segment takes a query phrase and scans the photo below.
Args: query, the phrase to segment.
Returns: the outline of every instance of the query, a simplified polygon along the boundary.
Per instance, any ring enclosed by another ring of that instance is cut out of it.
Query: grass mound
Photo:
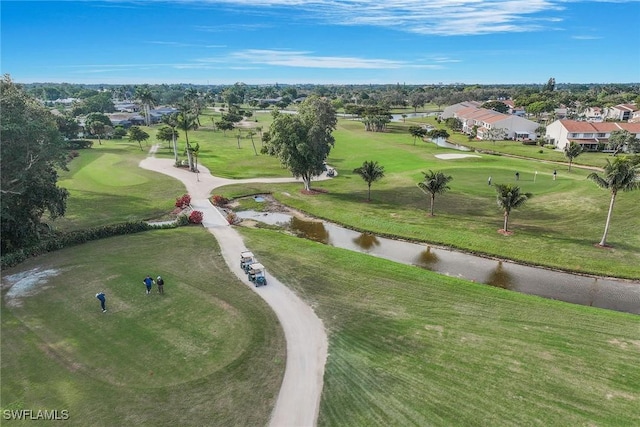
[[[3,273],[4,283],[22,273],[20,288],[4,290],[2,312],[2,409],[68,409],[71,425],[105,425],[266,425],[276,398],[284,371],[285,351],[284,338],[275,316],[263,301],[229,272],[211,235],[200,227],[150,232],[106,239],[42,256]],[[165,295],[146,294],[142,279],[148,274],[165,278]],[[103,314],[95,295],[99,290],[107,294],[107,312]],[[40,277],[35,281],[23,281],[35,275]]]

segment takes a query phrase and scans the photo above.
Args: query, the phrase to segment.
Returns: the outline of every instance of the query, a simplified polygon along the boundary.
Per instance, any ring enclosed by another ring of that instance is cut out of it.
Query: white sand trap
[[[454,153],[450,154],[439,154],[435,155],[436,158],[449,160],[450,159],[458,159],[470,157],[475,157],[479,158],[482,157],[478,155],[466,154],[461,154]]]
[[[8,306],[21,306],[21,298],[33,295],[40,290],[47,288],[48,278],[59,275],[61,270],[49,269],[40,271],[39,267],[31,270],[3,277],[3,281],[7,282],[10,287],[5,296],[6,302]]]

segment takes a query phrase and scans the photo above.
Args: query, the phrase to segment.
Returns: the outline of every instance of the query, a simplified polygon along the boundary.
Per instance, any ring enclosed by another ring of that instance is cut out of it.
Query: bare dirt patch
[[[49,278],[59,275],[61,272],[60,270],[52,269],[41,270],[40,268],[35,268],[30,270],[3,277],[3,288],[7,287],[9,288],[5,296],[7,306],[12,306],[17,307],[22,305],[22,299],[36,294],[36,293],[49,287],[47,286]]]

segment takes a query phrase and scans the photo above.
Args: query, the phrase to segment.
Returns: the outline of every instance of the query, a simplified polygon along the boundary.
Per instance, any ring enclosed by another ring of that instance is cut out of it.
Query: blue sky
[[[228,84],[239,82],[250,84],[302,83],[331,84],[545,83],[552,76],[559,83],[617,83],[640,82],[640,0],[417,0],[318,0],[78,1],[1,1],[1,70],[19,83],[54,82],[122,84],[163,83]]]

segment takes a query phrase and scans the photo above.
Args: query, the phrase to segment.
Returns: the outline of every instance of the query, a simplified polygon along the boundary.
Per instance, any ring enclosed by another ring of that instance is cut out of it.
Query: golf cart
[[[248,269],[249,265],[257,261],[255,259],[253,252],[247,251],[241,252],[240,268],[247,273],[248,273]]]
[[[251,263],[248,268],[248,279],[255,284],[256,287],[260,286],[267,285],[266,275],[265,268],[262,264],[258,263]]]

